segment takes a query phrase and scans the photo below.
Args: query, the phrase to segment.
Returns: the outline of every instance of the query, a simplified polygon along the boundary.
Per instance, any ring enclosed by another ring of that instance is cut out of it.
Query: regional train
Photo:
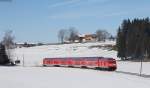
[[[44,58],[43,61],[43,66],[48,66],[63,67],[74,67],[85,68],[89,68],[102,70],[115,71],[117,68],[116,60],[112,58],[100,57],[65,57],[63,58]]]

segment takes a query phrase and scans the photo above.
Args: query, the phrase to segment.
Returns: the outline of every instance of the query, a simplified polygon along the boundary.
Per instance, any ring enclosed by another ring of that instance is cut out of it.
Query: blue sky
[[[105,29],[109,32],[114,35],[116,35],[117,29],[121,23],[123,19],[127,19],[150,17],[150,0],[12,0],[12,2],[0,2],[0,40],[1,40],[5,30],[9,30],[7,29],[13,30],[13,34],[15,37],[15,41],[18,42],[26,42],[24,41],[31,42],[58,42],[57,33],[60,29],[66,29],[70,27],[76,27],[81,34],[90,33],[94,33],[98,29]]]

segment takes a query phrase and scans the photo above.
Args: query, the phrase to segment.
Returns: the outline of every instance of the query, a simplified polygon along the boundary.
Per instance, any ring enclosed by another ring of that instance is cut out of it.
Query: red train
[[[58,66],[56,67],[62,66],[73,67],[88,68],[92,68],[96,69],[105,70],[115,71],[117,69],[116,60],[112,58],[96,57],[67,57],[65,58],[44,58],[43,61],[43,66]]]

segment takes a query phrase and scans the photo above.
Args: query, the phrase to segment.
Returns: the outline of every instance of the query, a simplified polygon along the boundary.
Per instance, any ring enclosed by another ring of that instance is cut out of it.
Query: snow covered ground
[[[123,74],[115,72],[100,71],[88,69],[70,68],[52,67],[0,67],[0,83],[1,88],[149,88],[150,86],[150,79],[131,75]]]
[[[118,66],[116,67],[118,67],[117,71],[128,74],[132,75],[130,74],[137,75],[140,73],[140,69],[141,63],[140,62],[136,62],[124,61],[119,61],[117,62]],[[142,72],[142,74],[144,74],[148,76],[149,76],[150,79],[150,62],[143,62],[142,69],[143,67]]]
[[[109,45],[115,45],[115,42],[111,41],[106,41],[108,42],[86,43],[80,43],[72,44],[54,45],[50,45],[40,46],[28,48],[18,48],[14,50],[13,51],[12,55],[14,59],[18,59],[17,58],[21,60],[21,62],[23,62],[23,57],[24,59],[24,66],[42,66],[42,62],[43,58],[50,57],[92,57],[96,56],[103,57],[112,57],[116,59],[116,60],[120,60],[121,59],[117,57],[117,52],[112,50],[110,50],[99,48],[90,48],[88,47],[93,46],[102,45],[100,46]],[[118,68],[117,70],[121,72],[126,72],[139,73],[140,63],[138,62],[126,62],[118,61],[117,64],[118,64]],[[150,69],[147,67],[150,67],[150,62],[144,62],[143,67],[143,74],[147,74],[150,75]],[[21,63],[22,66],[23,63]]]
[[[93,57],[97,56],[102,57],[100,56],[105,57],[112,57],[118,60],[120,58],[117,58],[117,52],[115,51],[108,50],[104,49],[94,48],[90,48],[90,46],[95,46],[99,45],[104,46],[102,45],[110,44],[114,45],[115,43],[116,42],[108,41],[110,42],[98,43],[85,43],[71,44],[55,45],[50,45],[40,46],[28,48],[18,48],[14,50],[13,51],[13,55],[12,55],[14,58],[15,59],[19,58],[22,62],[23,58],[24,58],[25,65],[28,66],[41,66],[42,64],[42,62],[43,58],[50,57]]]
[[[117,63],[118,67],[117,71],[111,72],[105,71],[101,71],[89,69],[70,68],[58,67],[41,67],[42,63],[42,59],[46,57],[77,57],[88,56],[92,57],[95,56],[112,57],[118,60],[120,59],[115,56],[117,56],[117,52],[104,49],[94,48],[89,48],[90,46],[97,45],[114,44],[114,42],[108,42],[104,43],[93,43],[77,44],[73,44],[55,45],[41,46],[29,48],[19,48],[15,49],[11,56],[13,56],[15,60],[16,59],[18,58],[22,61],[24,57],[24,62],[25,67],[22,66],[22,62],[20,66],[12,67],[5,67],[1,66],[0,69],[0,86],[3,88],[149,88],[150,86],[150,62],[144,62],[143,65],[143,73],[142,71],[143,76],[141,78],[139,75],[140,62],[133,62],[125,61],[127,62],[119,61]]]

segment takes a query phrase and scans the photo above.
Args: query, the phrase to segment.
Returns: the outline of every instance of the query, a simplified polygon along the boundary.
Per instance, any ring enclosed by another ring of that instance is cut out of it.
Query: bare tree
[[[60,31],[59,29],[58,36],[58,37],[62,44],[63,42],[64,44],[65,37],[66,39],[66,34],[67,30],[63,29],[61,29]]]
[[[71,42],[75,42],[75,41],[78,37],[78,32],[75,27],[70,27],[69,30],[69,39]]]
[[[9,63],[9,59],[6,53],[5,46],[4,45],[0,43],[0,65],[4,65]]]
[[[15,44],[14,41],[14,36],[12,35],[13,31],[12,30],[9,30],[5,31],[5,34],[2,41],[2,44],[5,45],[6,48],[9,49],[13,48],[14,44]]]
[[[108,38],[110,36],[110,32],[109,34],[106,30],[100,30],[100,29],[96,31],[97,41],[105,41],[107,37]]]
[[[6,30],[3,38],[2,43],[5,47],[6,49],[6,53],[9,59],[11,64],[13,65],[14,63],[12,56],[12,50],[10,49],[14,48],[15,43],[14,42],[14,36],[12,35],[13,31],[11,30],[7,30],[7,32]]]

